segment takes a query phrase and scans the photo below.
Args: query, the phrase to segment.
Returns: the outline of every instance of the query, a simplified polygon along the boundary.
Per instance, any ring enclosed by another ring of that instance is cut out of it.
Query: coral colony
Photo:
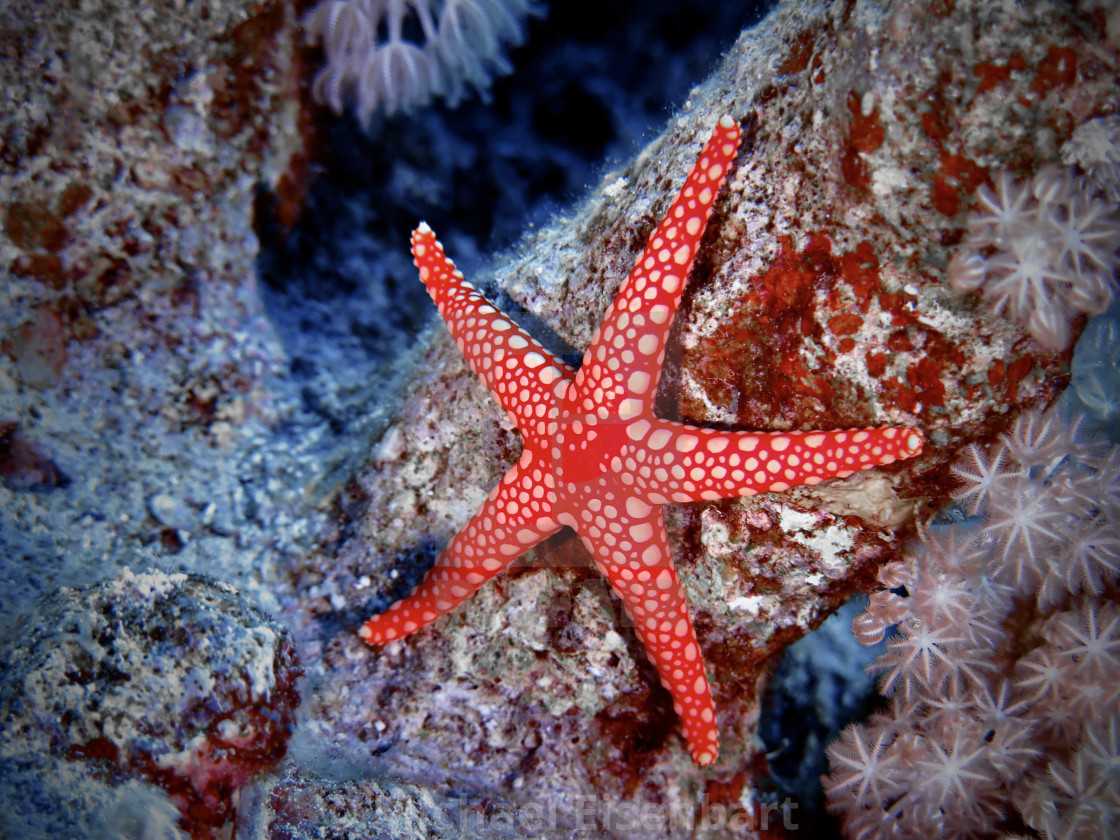
[[[324,0],[309,13],[305,22],[309,42],[321,39],[328,63],[315,75],[312,87],[315,98],[341,114],[347,103],[354,100],[359,120],[366,125],[378,109],[390,114],[426,105],[434,98],[445,98],[451,106],[461,101],[469,85],[485,97],[493,74],[508,74],[512,69],[501,48],[521,42],[523,18],[541,11],[528,0],[447,0],[435,15],[429,3],[421,0]],[[406,37],[406,24],[418,28],[423,36],[418,42]]]
[[[524,440],[524,453],[440,557],[416,591],[361,627],[361,638],[375,645],[410,634],[451,610],[524,552],[566,525],[575,529],[622,601],[681,718],[691,756],[698,765],[709,765],[718,755],[718,732],[704,665],[670,552],[661,507],[667,503],[729,498],[811,484],[916,455],[923,445],[920,432],[903,428],[777,433],[725,432],[662,420],[652,413],[668,333],[718,191],[734,159],[740,138],[739,124],[724,115],[617,296],[576,371],[543,348],[479,294],[446,257],[431,228],[422,223],[412,235],[412,249],[419,272],[459,348],[517,426]]]
[[[897,624],[885,654],[872,665],[891,704],[863,725],[851,725],[828,750],[833,770],[824,779],[829,808],[841,818],[848,836],[857,838],[999,836],[1007,824],[1023,823],[1044,837],[1106,837],[1120,805],[1120,611],[1115,598],[1120,575],[1120,447],[1115,442],[1115,328],[1108,320],[1090,327],[1072,394],[1094,414],[1068,422],[1057,408],[1023,413],[993,446],[971,443],[950,470],[958,481],[953,525],[936,525],[879,573],[880,589],[851,627],[858,641],[875,645]],[[1069,347],[1075,317],[1106,311],[1114,297],[1120,215],[1092,189],[1100,185],[1063,166],[1048,165],[1022,183],[1004,171],[979,192],[964,244],[949,263],[948,281],[959,292],[978,291],[993,310],[1023,323],[1038,342],[1054,351]]]
[[[1023,184],[1004,171],[997,177],[994,191],[982,185],[978,197],[979,209],[970,214],[965,248],[957,252],[949,263],[948,279],[953,288],[964,293],[979,289],[994,311],[1026,324],[1032,336],[1050,350],[1063,350],[1071,344],[1071,319],[1081,313],[1092,315],[1105,311],[1112,298],[1112,277],[1120,261],[1116,253],[1120,243],[1120,223],[1110,203],[1091,194],[1085,182],[1069,168],[1049,164]]]
[[[891,703],[865,725],[851,725],[829,749],[832,771],[825,779],[829,808],[841,817],[848,836],[857,838],[999,836],[1005,820],[1022,821],[1045,837],[1106,837],[1120,802],[1120,609],[1114,600],[1120,570],[1120,446],[1087,440],[1052,411],[1024,413],[993,447],[970,446],[952,469],[962,483],[955,496],[974,521],[933,528],[902,557],[879,570],[880,589],[852,626],[858,641],[873,645],[896,623],[899,631],[873,666]]]

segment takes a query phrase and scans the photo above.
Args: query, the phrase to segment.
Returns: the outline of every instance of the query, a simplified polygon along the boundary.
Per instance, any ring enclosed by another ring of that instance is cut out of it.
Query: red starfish
[[[662,420],[652,413],[668,333],[718,190],[737,152],[740,126],[724,115],[601,324],[577,371],[551,354],[478,293],[448,259],[431,229],[423,222],[411,235],[415,264],[461,352],[516,424],[525,446],[521,457],[437,560],[417,590],[362,626],[360,636],[373,645],[408,635],[450,611],[524,552],[567,525],[575,529],[624,605],[682,720],[691,757],[699,766],[711,763],[718,754],[718,731],[703,662],[668,546],[661,505],[742,496],[810,484],[915,455],[923,446],[920,432],[903,428],[777,433],[725,432]]]

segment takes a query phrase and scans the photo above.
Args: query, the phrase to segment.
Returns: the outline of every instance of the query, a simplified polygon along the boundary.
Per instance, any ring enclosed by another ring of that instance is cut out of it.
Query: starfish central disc
[[[564,424],[566,428],[557,437],[561,455],[557,472],[562,481],[569,484],[578,484],[593,480],[610,469],[610,464],[628,441],[627,428],[630,423],[610,422],[598,423],[584,419]]]

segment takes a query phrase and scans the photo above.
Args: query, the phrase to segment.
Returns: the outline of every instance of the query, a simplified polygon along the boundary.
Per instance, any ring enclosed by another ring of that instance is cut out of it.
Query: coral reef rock
[[[246,781],[276,764],[284,755],[300,698],[295,683],[300,674],[291,636],[263,612],[244,601],[231,586],[193,575],[150,572],[135,574],[128,569],[102,584],[64,588],[41,601],[2,648],[0,755],[17,766],[32,760],[85,763],[90,786],[133,779],[162,787],[180,811],[182,824],[196,837],[207,837],[231,816],[233,796]],[[35,802],[40,795],[28,793],[27,801]]]

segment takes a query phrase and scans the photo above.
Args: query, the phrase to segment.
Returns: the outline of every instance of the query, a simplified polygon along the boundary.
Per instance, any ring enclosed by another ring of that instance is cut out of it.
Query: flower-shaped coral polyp
[[[594,336],[578,372],[553,355],[482,297],[452,264],[430,228],[422,223],[411,237],[416,266],[460,350],[515,423],[524,441],[524,452],[475,515],[451,542],[415,592],[361,627],[361,637],[375,645],[410,634],[454,608],[526,550],[567,525],[575,530],[623,603],[682,720],[691,757],[700,765],[710,764],[718,753],[718,730],[703,661],[671,555],[661,505],[742,496],[822,481],[915,455],[923,445],[920,433],[906,428],[774,433],[728,432],[662,420],[652,412],[670,327],[720,186],[734,160],[740,136],[739,125],[726,116],[720,120],[679,193],[655,231]]]
[[[964,452],[966,459],[964,463],[957,462],[951,466],[952,473],[962,481],[962,486],[953,492],[953,497],[959,502],[965,503],[967,511],[970,515],[975,515],[985,508],[992,489],[999,480],[1010,472],[1007,463],[1007,451],[1001,448],[991,458],[977,443],[971,443]]]

